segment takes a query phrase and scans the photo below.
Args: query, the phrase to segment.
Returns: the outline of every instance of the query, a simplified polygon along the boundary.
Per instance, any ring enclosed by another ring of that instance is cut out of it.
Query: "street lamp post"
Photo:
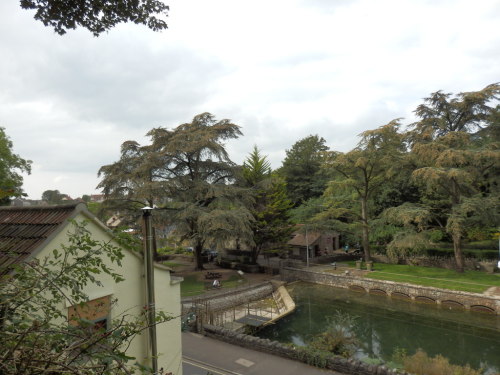
[[[151,215],[153,208],[147,206],[143,208],[142,207],[144,224],[144,236],[145,240],[144,247],[144,258],[145,268],[146,284],[147,294],[146,292],[147,306],[148,326],[153,374],[158,374],[157,346],[156,323],[155,301],[154,276],[153,242],[154,240],[153,236],[152,219]]]

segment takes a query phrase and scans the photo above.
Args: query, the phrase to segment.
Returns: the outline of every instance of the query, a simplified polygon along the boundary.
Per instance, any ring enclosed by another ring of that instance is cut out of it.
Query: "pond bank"
[[[318,284],[331,286],[380,295],[386,295],[390,297],[415,302],[434,304],[451,309],[458,309],[483,312],[500,315],[500,296],[494,295],[482,294],[456,291],[396,282],[364,278],[350,274],[335,274],[322,271],[321,267],[307,269],[282,266],[281,271],[281,276],[283,281],[290,282],[299,280]]]

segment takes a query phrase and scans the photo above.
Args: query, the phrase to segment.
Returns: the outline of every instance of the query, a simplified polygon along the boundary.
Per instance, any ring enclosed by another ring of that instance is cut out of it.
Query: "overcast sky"
[[[169,29],[159,34],[134,24],[120,26],[97,38],[82,29],[60,36],[33,19],[33,12],[20,9],[18,0],[0,0],[0,124],[14,143],[14,152],[33,161],[32,175],[25,177],[24,189],[32,200],[40,198],[43,191],[56,189],[73,197],[96,193],[98,168],[118,160],[121,142],[132,139],[146,144],[145,134],[153,127],[173,127],[191,120],[197,114],[210,111],[218,119],[228,118],[242,127],[244,136],[226,144],[233,162],[242,163],[255,143],[276,169],[280,166],[286,151],[297,141],[311,134],[323,136],[332,150],[347,151],[355,146],[362,131],[379,127],[400,116],[407,124],[413,120],[412,112],[425,96],[438,90],[449,92],[475,91],[500,80],[500,0],[376,0],[260,0],[246,1],[166,0],[171,8],[168,19]]]

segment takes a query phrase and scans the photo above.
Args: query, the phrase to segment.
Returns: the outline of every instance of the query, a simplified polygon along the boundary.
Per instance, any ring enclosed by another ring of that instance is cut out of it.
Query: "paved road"
[[[299,362],[244,348],[232,345],[194,333],[185,332],[182,334],[183,358],[183,375],[205,375],[209,374],[220,375],[267,375],[271,374],[278,375],[282,374],[293,375],[343,375],[336,372],[319,369]]]

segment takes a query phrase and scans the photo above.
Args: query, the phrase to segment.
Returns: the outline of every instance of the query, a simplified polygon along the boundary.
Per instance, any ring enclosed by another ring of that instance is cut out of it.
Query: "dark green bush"
[[[463,252],[465,257],[467,258],[491,260],[498,258],[498,250],[492,250],[482,248],[484,249],[464,249]],[[437,257],[450,258],[454,257],[454,252],[452,248],[429,248],[424,251],[424,255],[431,257]]]

